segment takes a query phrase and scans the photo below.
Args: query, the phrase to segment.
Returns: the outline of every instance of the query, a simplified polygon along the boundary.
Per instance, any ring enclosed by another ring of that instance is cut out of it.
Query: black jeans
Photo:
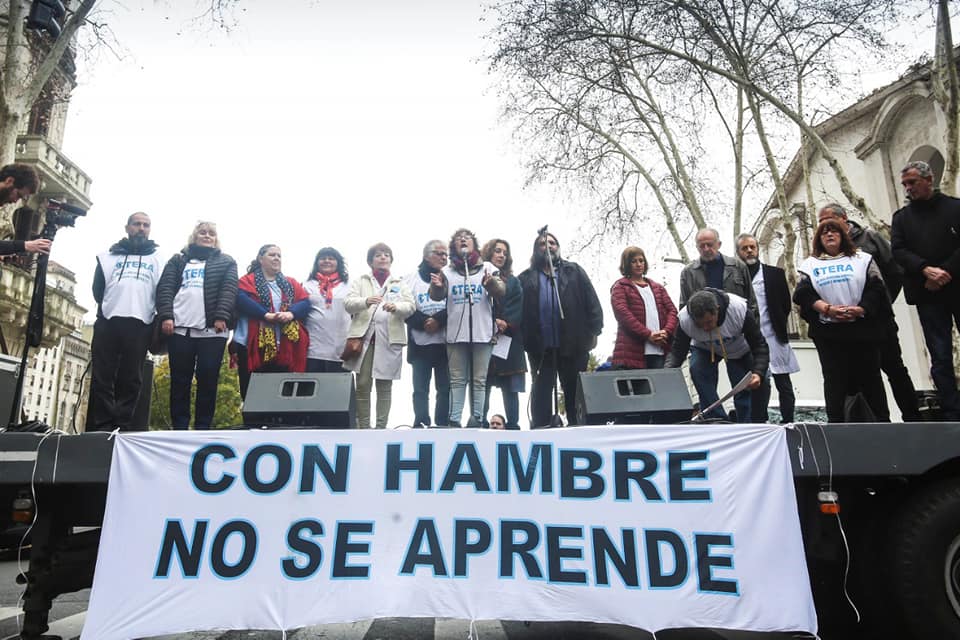
[[[344,373],[345,371],[342,366],[342,363],[338,361],[325,360],[309,358],[308,357],[306,367],[306,372],[313,373]]]
[[[878,422],[889,422],[889,411],[880,373],[880,344],[873,342],[858,342],[814,339],[822,369],[824,394],[828,422],[835,423],[845,422],[845,402],[847,397],[861,393],[873,412]]]
[[[170,409],[173,428],[179,430],[188,429],[190,421],[190,400],[192,383],[195,375],[197,382],[194,417],[194,428],[198,430],[209,429],[212,424],[215,411],[220,370],[227,336],[220,338],[198,338],[172,334],[168,340],[168,346],[170,369]]]
[[[898,327],[895,320],[891,318],[886,339],[880,346],[881,369],[886,374],[895,401],[905,421],[916,421],[920,418],[917,398],[915,388],[902,358],[902,353],[898,333]]]
[[[931,358],[931,374],[939,396],[944,419],[953,421],[960,420],[960,401],[953,364],[952,327],[955,323],[960,331],[960,300],[955,300],[950,304],[918,304],[917,309],[923,332],[926,345]]]
[[[555,382],[558,378],[562,390],[567,424],[576,424],[576,391],[579,372],[586,370],[588,356],[587,352],[576,354],[561,354],[555,349],[548,349],[539,354],[529,353],[528,357],[532,374],[531,404],[532,408],[531,428],[548,426],[553,413],[553,391]]]
[[[789,374],[772,374],[775,386],[778,392],[780,413],[782,417],[781,423],[785,424],[793,422],[795,414],[795,393]],[[769,420],[768,409],[771,392],[770,381],[768,377],[764,377],[760,387],[751,392],[751,422],[759,424],[765,423]]]
[[[98,318],[95,323],[91,352],[92,360],[88,431],[108,431],[118,427],[121,431],[145,430],[148,425],[133,425],[133,418],[142,384],[142,369],[152,334],[152,325],[144,323],[137,318],[115,317],[110,319]]]

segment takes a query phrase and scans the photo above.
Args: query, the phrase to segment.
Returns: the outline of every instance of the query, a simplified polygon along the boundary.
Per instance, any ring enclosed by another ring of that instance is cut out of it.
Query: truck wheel
[[[897,518],[891,534],[892,591],[912,638],[960,638],[960,481],[952,480],[926,488],[917,495],[907,497],[907,503]]]

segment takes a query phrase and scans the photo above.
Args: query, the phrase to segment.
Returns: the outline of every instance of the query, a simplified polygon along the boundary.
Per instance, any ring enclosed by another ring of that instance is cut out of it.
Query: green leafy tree
[[[243,423],[237,370],[229,367],[229,354],[225,351],[218,384],[216,408],[212,427],[217,428],[235,426]],[[151,429],[157,430],[170,429],[172,423],[170,409],[170,376],[169,359],[165,357],[155,365],[154,373],[153,394],[151,406]],[[196,385],[194,381],[191,392],[191,408],[195,400]]]

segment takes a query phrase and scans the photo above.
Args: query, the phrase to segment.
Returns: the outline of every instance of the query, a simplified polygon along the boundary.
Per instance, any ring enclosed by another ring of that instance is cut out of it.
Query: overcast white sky
[[[523,190],[524,171],[497,119],[498,103],[482,62],[480,6],[472,2],[309,2],[299,0],[246,3],[232,34],[191,32],[183,24],[190,14],[147,1],[133,11],[114,6],[111,24],[131,55],[121,62],[102,56],[95,66],[85,70],[72,101],[64,152],[93,178],[91,215],[58,239],[58,252],[90,256],[70,263],[77,271],[82,299],[90,303],[86,288],[92,251],[120,237],[127,214],[142,209],[154,218],[153,237],[167,253],[179,248],[197,219],[217,221],[224,250],[246,265],[262,243],[275,242],[284,250],[284,271],[302,280],[317,249],[327,244],[341,249],[354,273],[366,270],[365,249],[374,242],[386,241],[394,248],[396,271],[411,271],[419,261],[422,244],[434,236],[446,239],[459,225],[474,229],[482,241],[498,233],[514,243],[519,256],[527,256],[536,229],[549,221],[563,242],[576,226],[565,205],[552,203],[552,193]]]
[[[121,237],[127,215],[141,209],[153,218],[153,235],[165,256],[179,249],[198,219],[217,221],[223,248],[244,268],[262,243],[277,243],[284,252],[284,273],[304,280],[316,250],[328,244],[340,249],[353,273],[366,271],[365,250],[372,242],[385,241],[395,249],[395,273],[409,273],[419,261],[422,245],[434,236],[445,240],[460,225],[474,229],[482,242],[496,234],[512,242],[517,266],[523,269],[537,228],[548,223],[568,248],[589,205],[567,202],[561,192],[547,187],[524,189],[525,171],[507,128],[498,121],[499,101],[482,59],[486,46],[482,37],[492,25],[481,22],[481,5],[473,0],[247,0],[236,13],[237,26],[230,34],[196,28],[193,1],[131,0],[122,4],[107,0],[98,17],[111,25],[126,55],[120,61],[102,52],[94,62],[79,59],[79,85],[73,95],[63,151],[93,178],[90,215],[58,235],[52,258],[76,272],[80,304],[94,309],[90,287],[95,255]],[[617,276],[618,252],[574,256],[589,272],[607,311],[598,353],[610,355],[616,330],[608,302],[608,288]],[[651,275],[671,286],[676,269],[658,264]],[[663,230],[632,241],[648,248]],[[408,411],[405,392],[393,404]],[[852,100],[864,88],[849,91]]]

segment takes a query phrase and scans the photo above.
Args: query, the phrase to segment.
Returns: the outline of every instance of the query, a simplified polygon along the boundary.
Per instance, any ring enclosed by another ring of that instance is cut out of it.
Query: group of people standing
[[[356,419],[359,427],[387,427],[392,401],[392,382],[401,376],[404,347],[413,370],[415,426],[489,426],[518,429],[520,424],[519,393],[524,392],[528,357],[533,377],[533,424],[548,424],[555,410],[553,389],[558,378],[566,397],[567,415],[575,415],[576,374],[586,368],[587,356],[602,328],[602,310],[590,280],[578,265],[561,259],[556,236],[544,233],[536,239],[530,268],[515,276],[510,243],[498,238],[481,245],[472,231],[459,228],[447,242],[432,239],[425,246],[417,271],[403,277],[392,273],[394,252],[385,242],[372,245],[366,253],[368,271],[351,279],[341,252],[329,246],[319,250],[304,284],[283,274],[281,248],[273,243],[262,246],[242,277],[233,258],[221,251],[215,223],[198,222],[181,251],[162,264],[150,236],[150,217],[139,211],[127,219],[126,236],[98,257],[93,289],[99,312],[94,329],[90,429],[131,429],[141,381],[141,366],[149,345],[165,337],[170,363],[170,404],[173,429],[187,429],[191,422],[191,386],[197,380],[192,422],[196,430],[212,426],[219,376],[225,348],[237,364],[241,395],[245,398],[252,372],[353,372],[356,377]],[[493,386],[501,387],[505,415],[487,416]],[[431,380],[436,394],[432,415],[429,399]]]
[[[171,376],[171,413],[174,429],[188,428],[192,380],[197,380],[193,425],[200,430],[211,427],[224,348],[237,362],[242,396],[254,372],[354,372],[358,426],[388,426],[392,384],[401,374],[404,347],[413,375],[414,426],[487,426],[492,387],[502,390],[504,413],[494,421],[514,430],[520,426],[519,396],[531,374],[530,424],[537,427],[556,423],[558,381],[568,421],[576,420],[576,384],[603,327],[603,312],[590,278],[578,264],[562,259],[558,239],[544,230],[534,240],[529,267],[516,275],[510,242],[496,237],[482,245],[471,230],[460,228],[447,240],[428,240],[416,271],[403,277],[392,272],[394,252],[385,242],[372,245],[366,253],[368,271],[351,279],[341,252],[331,247],[320,248],[304,284],[282,273],[281,247],[267,243],[239,278],[235,261],[221,251],[215,223],[199,222],[182,250],[162,265],[150,239],[150,217],[136,212],[127,220],[127,236],[98,257],[93,291],[99,306],[93,341],[91,428],[129,428],[139,391],[141,363],[157,327],[167,339]],[[944,414],[955,421],[960,415],[952,360],[951,323],[960,324],[960,296],[952,276],[960,271],[960,201],[933,191],[930,167],[914,161],[900,174],[910,202],[893,216],[892,246],[879,234],[848,219],[844,207],[833,203],[821,207],[809,257],[798,268],[799,281],[791,298],[784,269],[760,263],[757,239],[748,233],[736,238],[736,256],[722,255],[719,232],[705,227],[695,236],[699,256],[681,272],[679,312],[664,286],[648,277],[650,259],[640,247],[626,247],[610,295],[618,330],[611,366],[617,369],[680,367],[689,356],[691,377],[706,417],[729,418],[717,401],[718,363],[724,359],[731,387],[741,386],[733,401],[738,422],[766,422],[772,384],[777,388],[783,422],[794,420],[795,399],[791,377],[800,367],[789,344],[787,322],[793,300],[807,324],[821,362],[827,418],[837,423],[850,417],[850,398],[863,398],[871,420],[890,420],[880,372],[886,372],[904,420],[919,420],[916,393],[902,358],[892,303],[903,287],[908,303],[917,305]]]

